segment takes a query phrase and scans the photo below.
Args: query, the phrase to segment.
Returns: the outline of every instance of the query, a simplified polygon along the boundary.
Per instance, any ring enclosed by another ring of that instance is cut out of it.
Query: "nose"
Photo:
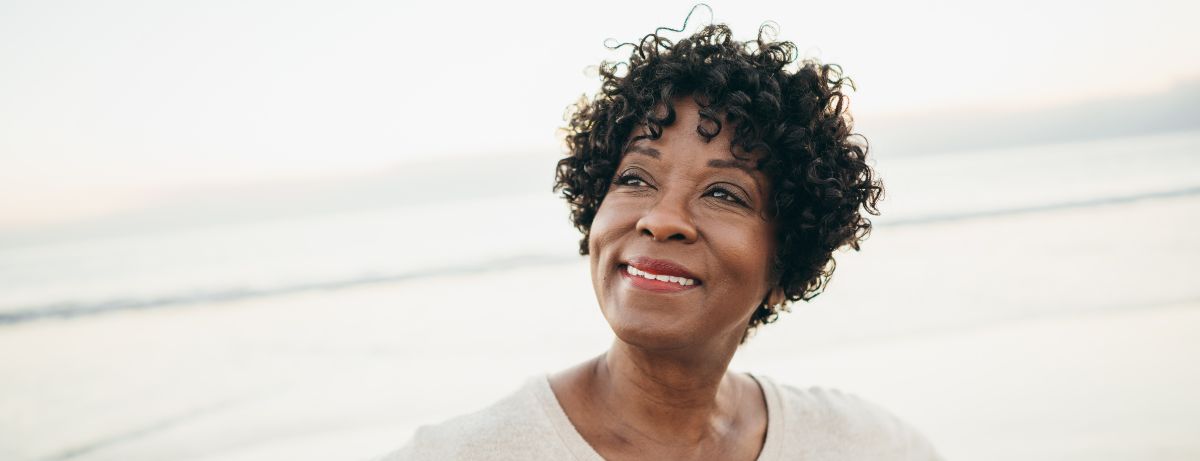
[[[639,219],[636,225],[636,229],[640,234],[648,236],[659,242],[676,241],[691,243],[697,239],[698,232],[690,214],[687,210],[685,199],[665,196],[659,200]]]

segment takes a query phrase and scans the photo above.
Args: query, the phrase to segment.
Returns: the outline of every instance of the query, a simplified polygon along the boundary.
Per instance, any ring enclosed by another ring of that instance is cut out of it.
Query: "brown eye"
[[[646,181],[635,173],[627,172],[618,176],[614,183],[620,185],[639,187],[644,187],[649,185]]]
[[[728,190],[720,187],[712,188],[707,195],[711,196],[720,200],[727,201],[738,205],[745,206],[746,204],[743,200]]]

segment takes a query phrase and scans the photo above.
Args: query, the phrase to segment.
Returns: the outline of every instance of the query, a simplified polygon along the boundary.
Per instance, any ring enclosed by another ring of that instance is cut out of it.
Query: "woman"
[[[768,40],[761,29],[757,40],[736,43],[725,25],[712,25],[676,43],[652,33],[634,47],[628,63],[602,65],[603,90],[592,100],[579,102],[566,131],[570,154],[557,164],[556,187],[570,204],[572,220],[583,235],[579,252],[589,256],[593,284],[599,305],[616,336],[608,352],[565,371],[529,380],[521,390],[482,411],[419,429],[408,445],[384,459],[771,460],[793,459],[912,460],[939,459],[927,441],[913,429],[877,407],[838,391],[784,387],[763,376],[730,373],[726,370],[736,350],[756,328],[773,321],[786,304],[818,295],[834,269],[832,251],[847,245],[856,249],[871,227],[861,210],[874,214],[882,188],[866,161],[866,147],[853,138],[839,68],[810,61],[798,62],[793,44]]]

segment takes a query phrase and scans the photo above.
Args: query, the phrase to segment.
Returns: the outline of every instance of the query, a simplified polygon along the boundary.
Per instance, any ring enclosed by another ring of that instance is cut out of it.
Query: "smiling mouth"
[[[642,256],[638,256],[629,259],[617,266],[622,278],[627,279],[633,287],[649,291],[666,293],[688,291],[704,284],[703,282],[684,267],[671,261],[655,259]]]
[[[691,286],[697,284],[696,280],[689,278],[671,275],[657,274],[647,271],[637,269],[632,265],[625,265],[625,272],[631,276],[638,277],[649,280],[653,280],[663,282],[675,283],[681,286]]]

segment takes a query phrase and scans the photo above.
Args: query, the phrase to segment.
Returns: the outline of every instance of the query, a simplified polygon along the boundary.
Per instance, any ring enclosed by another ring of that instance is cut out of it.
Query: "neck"
[[[634,433],[665,445],[681,445],[720,439],[731,432],[738,415],[739,388],[726,372],[736,348],[736,343],[718,346],[719,350],[682,350],[667,352],[647,350],[622,341],[618,338],[607,353],[594,361],[591,387],[598,402]]]

